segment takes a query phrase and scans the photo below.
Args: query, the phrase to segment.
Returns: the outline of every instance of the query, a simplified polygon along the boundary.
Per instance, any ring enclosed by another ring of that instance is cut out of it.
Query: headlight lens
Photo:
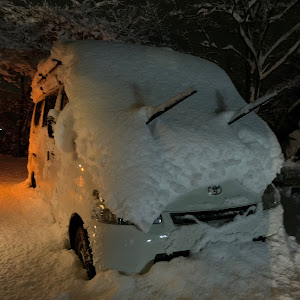
[[[162,222],[162,216],[161,215],[152,223],[155,224],[161,224]]]
[[[106,208],[104,204],[105,200],[100,197],[99,196],[99,192],[95,190],[93,192],[93,196],[96,201],[96,204],[93,209],[92,214],[92,218],[102,223],[112,224],[123,225],[134,225],[136,224],[129,222],[131,221],[125,221],[121,218],[118,217],[114,214],[107,208]],[[160,224],[162,223],[162,219],[161,215],[152,223],[155,224]]]
[[[280,198],[281,200],[280,194],[276,187],[272,184],[271,184],[269,185],[268,185],[262,197],[263,207],[264,211],[265,210],[277,207],[280,203]]]
[[[104,204],[104,201],[101,197],[98,201],[97,205],[94,208],[92,212],[92,218],[102,223],[114,224],[123,225],[134,225],[134,224],[128,221],[124,221],[123,219],[118,217],[114,214],[107,208],[106,208]]]

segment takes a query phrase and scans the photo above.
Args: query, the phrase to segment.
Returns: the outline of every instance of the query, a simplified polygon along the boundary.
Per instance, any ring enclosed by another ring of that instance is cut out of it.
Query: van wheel
[[[83,265],[83,268],[86,269],[87,273],[89,279],[92,279],[96,274],[95,268],[93,265],[92,251],[89,245],[88,236],[86,230],[82,227],[81,226],[77,228],[77,229],[75,237],[74,248],[75,251],[81,261]]]

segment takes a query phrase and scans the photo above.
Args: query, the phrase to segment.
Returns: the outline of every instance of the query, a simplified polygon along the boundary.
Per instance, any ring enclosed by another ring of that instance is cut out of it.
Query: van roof
[[[76,63],[77,69],[81,69],[82,78],[92,81],[97,81],[99,85],[104,84],[114,94],[122,94],[122,105],[131,105],[134,97],[138,93],[143,93],[145,104],[150,105],[157,105],[181,91],[191,86],[198,86],[199,93],[193,98],[201,98],[201,104],[202,110],[214,111],[221,105],[226,106],[230,109],[237,109],[245,104],[225,72],[215,64],[206,60],[194,56],[176,52],[168,48],[160,48],[106,41],[74,41],[70,42],[57,42],[52,49],[50,57],[39,64],[37,73],[33,81],[33,90],[32,97],[34,102],[40,101],[43,96],[61,83],[57,77],[57,72],[61,64],[67,66]],[[66,72],[60,80],[65,80],[69,77]]]

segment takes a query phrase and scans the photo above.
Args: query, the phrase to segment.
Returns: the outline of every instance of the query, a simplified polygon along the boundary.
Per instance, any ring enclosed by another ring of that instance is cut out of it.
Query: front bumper
[[[97,271],[101,270],[114,269],[126,273],[138,273],[142,271],[149,262],[153,261],[156,255],[165,253],[170,255],[174,252],[190,250],[195,253],[199,251],[209,243],[219,241],[229,242],[237,240],[244,241],[250,241],[260,236],[269,236],[277,232],[282,225],[282,215],[283,211],[280,205],[275,208],[268,210],[263,210],[262,205],[258,204],[255,213],[247,216],[236,216],[232,222],[216,227],[203,222],[196,224],[179,226],[174,224],[169,211],[162,214],[163,223],[152,225],[149,232],[145,233],[135,226],[131,225],[124,225],[102,224],[93,219],[88,225],[88,229],[93,255],[94,263]]]

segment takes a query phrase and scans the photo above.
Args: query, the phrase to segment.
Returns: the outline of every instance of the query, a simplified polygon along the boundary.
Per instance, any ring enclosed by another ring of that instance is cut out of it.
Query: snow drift
[[[176,200],[179,196],[201,187],[221,183],[227,180],[237,179],[244,187],[261,195],[280,169],[282,162],[281,150],[276,138],[265,122],[253,113],[231,125],[227,124],[236,110],[246,104],[224,71],[211,62],[167,49],[100,41],[57,42],[47,62],[40,66],[40,70],[50,69],[54,59],[62,62],[53,80],[63,82],[70,101],[58,117],[54,135],[56,140],[62,151],[70,152],[70,142],[65,142],[66,136],[73,136],[75,144],[74,150],[92,176],[95,186],[106,201],[106,205],[117,215],[138,225],[142,230],[147,231],[153,222],[168,204]],[[194,87],[197,92],[147,125],[149,111],[190,87]],[[72,124],[72,132],[66,128],[66,124]],[[32,94],[34,101],[38,101],[38,95]]]

